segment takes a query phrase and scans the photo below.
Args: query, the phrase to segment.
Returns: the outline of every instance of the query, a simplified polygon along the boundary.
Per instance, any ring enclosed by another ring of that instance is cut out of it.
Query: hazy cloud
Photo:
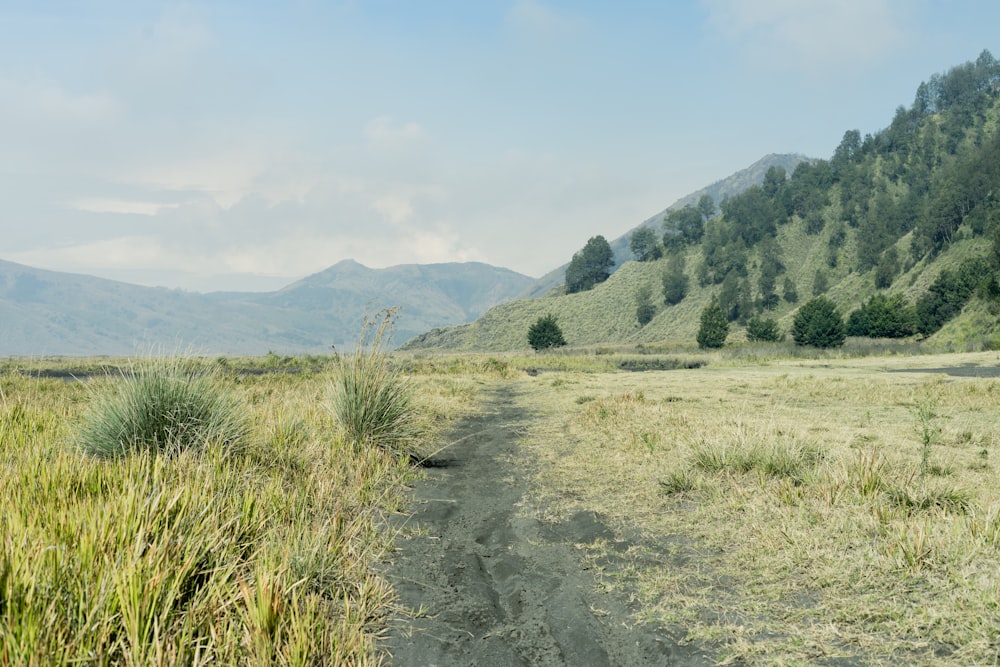
[[[872,62],[889,54],[905,40],[906,23],[913,4],[896,0],[753,0],[702,0],[708,10],[710,22],[720,34],[733,41],[751,56],[772,67],[813,69],[852,68]]]
[[[565,12],[556,10],[536,0],[518,0],[509,11],[506,17],[506,23],[517,35],[534,39],[549,40],[556,38],[564,38],[577,34],[583,26],[583,21]]]

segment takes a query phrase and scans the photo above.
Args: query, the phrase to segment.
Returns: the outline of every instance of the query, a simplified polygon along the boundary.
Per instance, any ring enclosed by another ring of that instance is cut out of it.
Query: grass
[[[528,504],[549,520],[581,510],[600,512],[624,534],[644,537],[620,566],[611,566],[595,551],[591,564],[603,582],[635,597],[641,619],[684,631],[688,640],[710,648],[723,664],[815,664],[840,659],[875,665],[916,664],[955,665],[995,663],[1000,649],[995,591],[1000,589],[1000,507],[995,496],[996,474],[992,462],[999,433],[994,418],[1000,380],[907,373],[908,368],[998,364],[996,352],[977,355],[769,358],[762,364],[730,364],[721,359],[705,368],[654,373],[553,372],[523,381],[524,399],[540,416],[525,442],[526,456],[536,459],[538,491]],[[933,411],[918,408],[934,396]]]
[[[411,387],[399,370],[392,363],[387,353],[396,311],[386,310],[365,322],[355,352],[351,355],[339,358],[339,368],[333,383],[333,411],[343,428],[347,439],[357,447],[375,446],[391,452],[417,456],[413,446],[418,438],[417,420],[411,397]]]
[[[105,386],[92,400],[93,406],[83,417],[78,439],[80,447],[88,454],[104,457],[120,456],[144,450],[159,452],[176,452],[187,449],[200,449],[213,442],[229,450],[238,447],[246,437],[248,429],[243,409],[215,372],[186,365],[183,359],[147,359],[124,369],[118,382]]]
[[[304,665],[372,665],[382,663],[377,641],[393,606],[394,594],[378,572],[394,539],[381,518],[404,507],[407,486],[417,475],[407,459],[376,447],[355,447],[326,408],[332,376],[329,371],[207,374],[219,361],[198,359],[169,362],[198,372],[171,378],[165,394],[191,397],[186,383],[209,379],[201,399],[221,395],[241,420],[239,448],[225,437],[198,436],[191,447],[173,447],[166,457],[155,447],[116,446],[129,440],[112,438],[111,452],[128,456],[92,456],[77,446],[80,423],[85,430],[102,417],[116,424],[118,412],[107,404],[143,393],[130,383],[151,377],[144,371],[103,373],[105,364],[128,369],[130,364],[110,359],[92,363],[76,380],[58,372],[64,362],[35,360],[19,368],[12,361],[0,376],[0,665]],[[420,391],[411,404],[428,439],[474,402],[477,384],[471,378],[427,372],[419,378]],[[173,443],[178,433],[176,415],[147,443]],[[261,361],[228,360],[229,368],[260,367]]]
[[[1000,502],[995,499],[998,379],[912,373],[915,368],[998,364],[998,354],[763,357],[685,356],[710,363],[663,372],[621,372],[621,360],[666,358],[661,349],[599,349],[557,356],[384,354],[376,362],[409,389],[410,424],[418,438],[400,445],[353,437],[329,406],[331,387],[354,359],[315,359],[289,373],[287,360],[186,360],[245,419],[239,448],[211,436],[161,457],[154,448],[129,448],[130,456],[92,456],[75,446],[80,427],[103,401],[120,394],[129,375],[110,359],[78,363],[79,380],[23,370],[58,369],[63,362],[9,360],[0,375],[0,664],[380,664],[379,634],[384,631],[394,595],[378,573],[394,538],[380,517],[406,506],[406,486],[416,478],[406,455],[410,447],[428,447],[453,419],[474,409],[479,390],[497,383],[513,383],[534,418],[520,441],[528,475],[537,485],[522,510],[550,520],[582,510],[600,512],[632,545],[618,567],[580,547],[603,586],[620,588],[634,600],[640,619],[684,631],[721,661],[744,664],[815,664],[845,658],[866,664],[992,664],[1000,653]]]

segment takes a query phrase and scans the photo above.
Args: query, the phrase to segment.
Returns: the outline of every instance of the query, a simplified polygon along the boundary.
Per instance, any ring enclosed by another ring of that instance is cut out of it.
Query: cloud
[[[153,216],[165,208],[173,208],[178,204],[166,204],[158,202],[126,200],[122,199],[92,197],[77,200],[69,204],[72,209],[97,213],[131,214],[149,216]]]
[[[507,26],[520,36],[536,39],[546,40],[570,37],[578,33],[583,26],[583,22],[570,14],[558,11],[535,0],[518,0],[506,15]]]
[[[702,0],[709,13],[709,22],[723,36],[747,51],[753,58],[773,67],[812,69],[856,68],[886,57],[899,47],[906,38],[906,24],[913,4],[898,0],[755,0]]]
[[[419,145],[427,139],[427,133],[419,123],[409,122],[401,124],[394,124],[393,119],[385,114],[371,120],[364,126],[364,135],[371,145],[376,148],[386,150],[403,150]]]

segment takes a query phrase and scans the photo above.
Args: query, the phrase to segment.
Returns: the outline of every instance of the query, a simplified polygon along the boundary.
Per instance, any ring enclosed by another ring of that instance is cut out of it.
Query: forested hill
[[[931,337],[942,346],[996,346],[997,314],[1000,310],[1000,286],[996,280],[1000,256],[1000,63],[986,50],[973,62],[965,63],[920,84],[911,104],[899,106],[886,128],[875,132],[847,131],[829,159],[802,162],[789,174],[779,166],[769,169],[764,181],[718,203],[718,208],[690,206],[665,215],[645,262],[630,262],[588,291],[505,303],[470,325],[427,333],[406,345],[411,348],[516,349],[527,348],[526,331],[534,319],[549,312],[557,317],[569,344],[668,342],[693,343],[703,308],[716,298],[730,323],[730,342],[741,339],[746,324],[766,317],[787,331],[799,306],[819,294],[831,299],[848,321],[849,334]]]

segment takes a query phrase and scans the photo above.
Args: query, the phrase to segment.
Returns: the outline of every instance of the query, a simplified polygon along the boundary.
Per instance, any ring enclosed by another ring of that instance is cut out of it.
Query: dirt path
[[[707,665],[713,662],[648,625],[636,624],[625,603],[614,594],[600,591],[592,574],[582,568],[581,559],[574,545],[591,543],[600,538],[614,542],[615,536],[594,513],[580,512],[564,523],[550,524],[526,516],[517,508],[530,484],[529,462],[518,461],[517,433],[532,417],[516,404],[515,388],[509,385],[492,390],[481,413],[462,421],[448,439],[456,443],[434,461],[435,465],[415,491],[415,504],[399,540],[396,557],[388,574],[411,616],[395,619],[387,645],[390,664],[401,666],[616,665]]]

